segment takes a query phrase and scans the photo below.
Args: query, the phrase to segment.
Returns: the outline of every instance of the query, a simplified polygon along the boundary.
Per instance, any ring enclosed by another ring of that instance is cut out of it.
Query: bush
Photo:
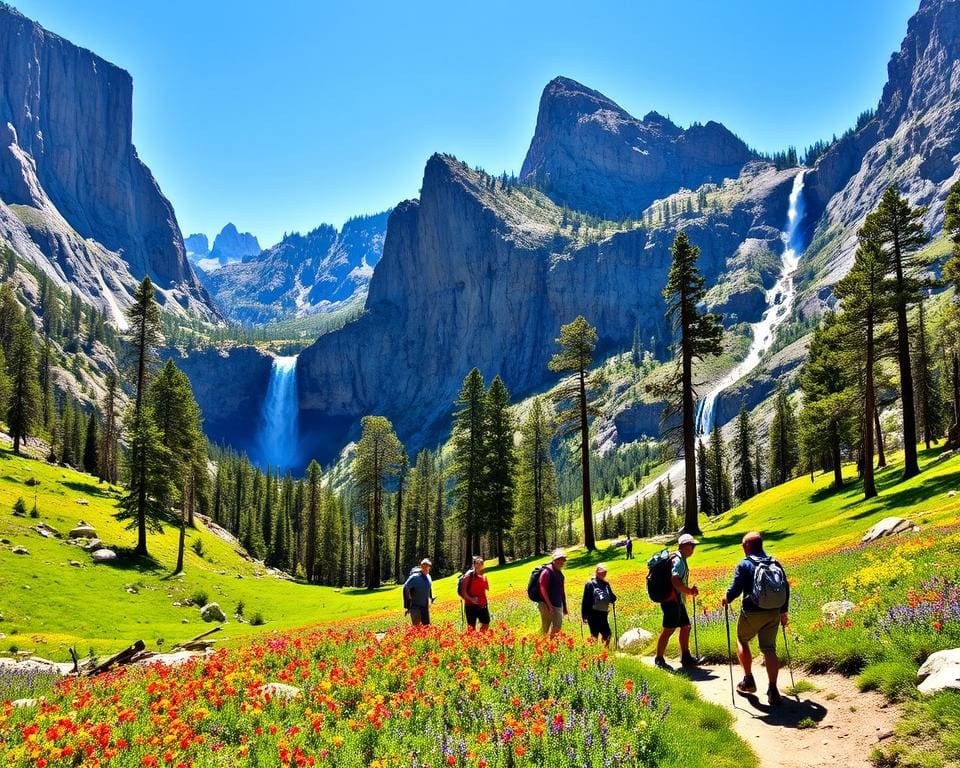
[[[886,661],[868,665],[859,676],[857,682],[861,691],[878,690],[891,700],[901,700],[910,696],[916,691],[916,669],[912,663],[905,661]]]
[[[197,589],[190,597],[190,602],[193,604],[201,607],[209,603],[209,595],[204,589]]]
[[[202,558],[204,555],[204,545],[202,539],[197,538],[191,543],[191,548],[197,556]]]
[[[258,626],[265,625],[266,621],[263,615],[260,611],[256,611],[253,615],[250,620],[250,624],[254,626]]]
[[[18,497],[12,507],[13,515],[22,517],[26,517],[26,505],[22,497]]]
[[[245,605],[243,600],[239,600],[235,608],[234,614],[236,618],[240,619],[244,617],[244,613]]]

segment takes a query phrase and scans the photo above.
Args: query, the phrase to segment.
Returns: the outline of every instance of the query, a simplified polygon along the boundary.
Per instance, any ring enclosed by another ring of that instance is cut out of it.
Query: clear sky
[[[311,0],[12,0],[13,5],[51,30],[130,71],[134,80],[134,141],[174,206],[184,234],[203,231],[212,237],[228,220],[270,245],[286,231],[306,231],[324,221],[338,225],[353,214],[377,212],[418,194],[425,159],[435,151],[449,152],[493,172],[518,171],[535,125],[537,105],[543,86],[557,74],[571,77],[610,96],[638,118],[654,108],[684,126],[694,121],[719,120],[757,149],[772,151],[794,145],[800,148],[849,128],[859,111],[877,105],[890,56],[899,46],[918,0],[732,0],[549,2],[526,0],[375,2]]]

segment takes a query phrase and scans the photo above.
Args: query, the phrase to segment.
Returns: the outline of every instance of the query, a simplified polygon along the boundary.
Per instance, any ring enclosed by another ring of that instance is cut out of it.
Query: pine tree
[[[9,361],[17,327],[23,318],[23,314],[14,292],[12,282],[3,282],[0,286],[0,348],[3,352],[5,358]]]
[[[875,421],[877,417],[875,376],[874,369],[877,356],[877,329],[888,317],[891,312],[889,298],[892,286],[887,276],[890,267],[889,257],[883,249],[874,227],[865,227],[858,232],[859,243],[851,270],[835,287],[835,294],[841,299],[843,324],[853,332],[846,342],[862,350],[864,378],[863,396],[862,448],[863,458],[862,463],[864,498],[869,499],[877,495],[874,479],[873,457]]]
[[[591,400],[592,387],[587,374],[598,339],[597,331],[582,316],[578,316],[574,321],[561,327],[559,336],[555,341],[562,349],[553,355],[548,364],[549,371],[572,374],[555,389],[553,395],[554,400],[563,405],[557,416],[557,421],[565,431],[579,431],[580,442],[582,501],[585,548],[595,550],[592,503],[590,483],[590,459],[589,418],[600,414],[595,402]]]
[[[484,459],[483,476],[486,530],[495,539],[499,564],[504,566],[507,562],[504,548],[504,534],[509,531],[513,517],[514,485],[516,461],[514,442],[514,423],[509,411],[510,395],[500,377],[496,375],[486,395],[484,410]]]
[[[444,473],[442,463],[438,468],[436,474],[437,489],[436,489],[433,522],[433,544],[432,548],[433,562],[433,571],[438,579],[449,573],[448,563],[445,551],[445,538],[444,521],[446,513],[446,494],[444,486]]]
[[[798,423],[801,452],[810,472],[827,457],[834,474],[834,487],[838,489],[843,485],[841,458],[842,449],[851,443],[857,433],[855,415],[860,395],[859,382],[855,376],[857,366],[851,362],[850,354],[844,351],[845,339],[851,331],[834,312],[827,312],[814,332],[807,358],[798,378],[803,396],[803,404]]]
[[[456,478],[455,493],[457,517],[466,545],[465,561],[469,561],[473,554],[480,552],[480,535],[486,526],[482,517],[484,508],[483,487],[485,429],[484,408],[486,399],[482,374],[474,367],[465,379],[455,404],[462,407],[453,415],[453,465]],[[469,562],[465,563],[464,570],[469,567]]]
[[[303,564],[308,582],[317,584],[318,576],[318,552],[322,498],[322,475],[320,465],[313,459],[308,466],[305,499],[305,523]]]
[[[756,494],[756,486],[754,480],[753,458],[752,449],[754,445],[754,435],[749,415],[744,404],[742,404],[738,416],[736,434],[734,440],[734,459],[735,463],[734,476],[734,493],[741,503]]]
[[[556,528],[555,510],[557,498],[555,467],[551,455],[551,447],[554,435],[554,427],[549,409],[540,397],[533,399],[530,411],[522,426],[518,451],[516,503],[517,507],[516,524],[519,529],[514,536],[523,543],[520,550],[523,555],[540,554],[547,551],[547,532]]]
[[[669,528],[670,516],[670,506],[663,483],[658,483],[656,491],[656,533],[661,534],[667,532]]]
[[[754,448],[754,470],[756,474],[756,491],[758,494],[763,491],[762,480],[763,466],[761,456],[761,449],[758,440]]]
[[[99,447],[98,422],[96,410],[92,409],[87,424],[83,454],[83,468],[85,472],[92,474],[97,474],[99,463]]]
[[[170,457],[162,442],[162,437],[149,406],[144,404],[138,412],[133,406],[129,409],[125,418],[125,429],[129,449],[126,460],[130,480],[127,491],[121,500],[117,519],[128,520],[128,528],[136,528],[138,532],[138,544],[134,553],[147,558],[146,533],[148,529],[158,532],[162,531],[162,523],[169,519],[169,511],[162,500],[170,498],[172,492],[169,475],[167,470]]]
[[[699,511],[709,517],[713,516],[716,513],[713,506],[713,497],[709,485],[709,470],[708,451],[705,442],[701,440],[697,442],[697,470]]]
[[[715,423],[711,432],[710,447],[708,452],[709,466],[709,485],[713,500],[713,507],[716,514],[721,514],[730,508],[730,486],[726,471],[726,462],[725,451],[719,425]]]
[[[41,405],[41,397],[37,373],[36,356],[33,340],[33,332],[21,315],[12,330],[12,340],[6,358],[10,392],[7,402],[7,426],[13,441],[13,452],[19,456],[21,442],[31,434],[39,421]]]
[[[679,413],[681,417],[682,442],[685,466],[684,522],[683,531],[693,534],[700,533],[697,505],[695,404],[692,368],[694,360],[702,359],[704,355],[717,355],[721,353],[722,328],[719,316],[699,311],[698,306],[705,296],[704,279],[696,265],[699,249],[690,243],[685,233],[681,231],[676,237],[671,249],[673,260],[663,294],[667,304],[667,317],[679,338],[677,344],[676,372],[668,386],[671,399],[665,418]]]
[[[951,331],[949,347],[950,359],[950,398],[953,404],[953,421],[948,431],[948,447],[955,448],[960,444],[960,179],[953,184],[945,205],[944,232],[951,243],[951,254],[945,263],[943,273],[946,280],[954,286],[954,300],[946,312],[946,323]]]
[[[2,347],[0,347],[0,413],[6,413],[9,399],[11,392],[11,383],[8,374],[6,360]]]
[[[775,396],[774,414],[770,429],[770,479],[771,485],[778,485],[786,482],[790,479],[798,461],[799,455],[796,432],[796,418],[787,393],[783,385],[779,383]]]
[[[920,474],[916,449],[917,437],[913,379],[910,356],[908,308],[919,300],[921,281],[913,276],[915,272],[928,266],[929,261],[917,253],[929,240],[922,223],[927,208],[913,208],[906,199],[899,196],[896,186],[892,184],[885,192],[878,208],[867,216],[863,229],[868,231],[870,236],[887,254],[894,284],[893,308],[896,319],[897,360],[899,369],[903,425],[904,463],[903,480]]]
[[[932,443],[937,442],[937,435],[941,429],[940,416],[941,409],[937,379],[937,372],[930,355],[930,342],[927,334],[924,303],[922,299],[918,302],[918,324],[914,339],[912,359],[915,388],[915,411],[926,450],[930,449]]]
[[[366,585],[369,590],[379,587],[381,582],[381,553],[383,521],[384,484],[388,478],[395,477],[399,469],[403,447],[394,432],[391,422],[383,416],[365,416],[361,421],[361,437],[358,443],[351,473],[357,488],[360,502],[366,514],[367,570]]]
[[[137,496],[128,500],[124,508],[125,513],[135,515],[138,537],[135,553],[142,556],[147,555],[147,544],[146,539],[148,520],[156,506],[149,498],[150,493],[160,487],[148,477],[153,458],[151,438],[156,428],[150,416],[144,414],[144,399],[146,395],[149,370],[156,358],[156,348],[162,341],[160,310],[154,298],[154,290],[149,277],[144,277],[134,294],[134,302],[127,310],[129,326],[125,335],[132,347],[131,377],[134,388],[133,416],[127,421],[129,429],[137,436],[128,435],[128,442],[131,447],[129,462],[131,477],[130,489],[136,488]]]

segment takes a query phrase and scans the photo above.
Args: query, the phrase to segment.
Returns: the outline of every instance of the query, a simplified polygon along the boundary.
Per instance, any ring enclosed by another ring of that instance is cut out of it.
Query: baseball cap
[[[687,544],[697,545],[700,542],[691,535],[687,533],[679,535],[678,542],[678,546],[681,546]]]
[[[420,563],[422,565],[428,565],[432,566],[432,561],[428,558],[423,558]]]
[[[552,553],[552,560],[566,559],[566,554],[563,549],[557,548]]]

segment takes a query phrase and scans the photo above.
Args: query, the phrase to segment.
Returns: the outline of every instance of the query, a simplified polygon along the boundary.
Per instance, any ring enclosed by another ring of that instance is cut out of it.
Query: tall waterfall
[[[699,440],[707,438],[714,427],[716,406],[718,396],[757,366],[761,357],[772,345],[776,330],[789,316],[792,310],[795,296],[794,275],[803,249],[801,224],[804,216],[803,184],[805,171],[801,171],[795,176],[789,200],[788,218],[782,237],[784,244],[780,274],[775,284],[766,294],[767,307],[759,322],[752,324],[753,339],[746,357],[723,378],[698,403],[696,418],[696,432]]]
[[[296,374],[297,356],[275,356],[272,366],[271,375],[264,403],[257,442],[257,450],[260,464],[265,468],[271,466],[282,471],[295,468],[299,459],[298,401],[297,378]]]

